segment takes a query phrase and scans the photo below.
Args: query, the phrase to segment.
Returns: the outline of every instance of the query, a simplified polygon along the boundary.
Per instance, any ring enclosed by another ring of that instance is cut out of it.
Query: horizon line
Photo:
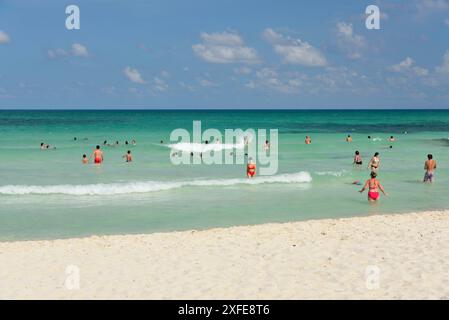
[[[254,107],[242,108],[231,107],[209,108],[193,108],[175,107],[161,108],[153,107],[131,108],[122,107],[114,108],[103,107],[95,108],[36,108],[0,108],[0,111],[398,111],[405,110],[428,111],[449,110],[449,105],[448,107],[438,108],[427,108],[423,107],[413,108],[400,108],[394,107],[390,108],[382,107],[371,107],[349,108],[309,108],[287,107],[280,107],[276,108],[272,107],[266,108],[258,108]]]

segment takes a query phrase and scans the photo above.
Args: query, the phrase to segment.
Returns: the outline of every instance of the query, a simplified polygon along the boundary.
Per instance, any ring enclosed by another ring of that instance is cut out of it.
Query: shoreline
[[[0,299],[84,299],[294,299],[419,299],[426,298],[449,299],[449,235],[444,231],[449,229],[449,210],[442,210],[329,219],[322,219],[283,223],[271,223],[256,225],[143,234],[96,236],[51,240],[0,241]],[[70,282],[79,273],[79,289],[72,288]]]

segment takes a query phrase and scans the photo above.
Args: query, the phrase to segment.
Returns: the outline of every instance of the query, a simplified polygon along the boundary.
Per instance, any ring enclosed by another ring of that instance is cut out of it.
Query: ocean
[[[247,110],[81,111],[43,111],[0,111],[0,240],[53,239],[94,235],[144,233],[318,219],[443,209],[448,209],[447,192],[449,185],[449,170],[445,162],[449,155],[449,110],[380,110],[358,111],[330,110],[267,110],[251,111]],[[222,133],[227,129],[278,129],[278,172],[273,176],[259,176],[248,182],[245,164],[216,164],[174,165],[170,159],[172,152],[167,146],[172,131],[181,127],[192,132],[193,121],[201,121],[202,129],[216,128]],[[369,204],[353,181],[366,181],[370,171],[365,167],[374,152],[379,152],[382,160],[378,177],[389,195],[376,204]],[[428,153],[432,153],[438,164],[435,184],[422,184],[424,162]],[[101,145],[106,159],[102,165],[82,165],[82,154],[90,155],[96,145]],[[355,150],[359,150],[365,164],[356,168],[352,163]],[[127,163],[122,157],[129,149],[133,155],[133,162]],[[312,136],[312,145],[304,145],[305,135]],[[105,140],[112,144],[119,140],[119,146],[102,146]],[[49,150],[39,150],[42,142],[50,144]],[[344,141],[348,133],[354,138],[352,144]],[[396,138],[395,142],[387,141],[391,134]],[[124,144],[135,139],[136,145]]]

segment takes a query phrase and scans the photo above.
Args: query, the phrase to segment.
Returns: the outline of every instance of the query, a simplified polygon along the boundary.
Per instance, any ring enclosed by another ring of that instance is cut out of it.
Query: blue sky
[[[358,0],[328,1],[321,0],[307,1],[230,0],[152,1],[75,0],[71,1],[0,0],[0,108],[311,108],[449,108],[449,0],[369,1]],[[381,9],[381,30],[368,30],[365,26],[365,8],[373,3]],[[77,4],[81,12],[81,30],[66,30],[66,5]]]

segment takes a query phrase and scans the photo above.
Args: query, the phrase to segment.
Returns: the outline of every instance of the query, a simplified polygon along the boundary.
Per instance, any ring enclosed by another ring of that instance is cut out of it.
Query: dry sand
[[[393,215],[248,226],[206,230],[139,235],[107,236],[47,241],[0,242],[0,299],[32,298],[47,299],[111,298],[164,299],[363,299],[371,298],[400,299],[426,298],[449,299],[449,211]],[[79,274],[79,289],[77,289],[77,274]]]

